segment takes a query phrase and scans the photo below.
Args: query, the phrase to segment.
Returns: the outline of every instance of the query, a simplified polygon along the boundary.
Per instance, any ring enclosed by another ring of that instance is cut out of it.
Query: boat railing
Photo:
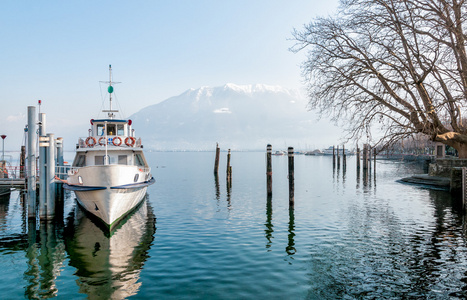
[[[107,143],[107,147],[113,147],[136,148],[142,148],[142,141],[140,137],[139,138],[124,136],[89,136],[87,137],[80,137],[78,140],[77,148],[88,148],[105,147]]]
[[[64,173],[62,174],[69,175],[73,175],[77,173],[80,168],[81,167],[77,167],[65,166],[63,167],[69,167],[67,168],[62,169]],[[138,166],[138,170],[141,172],[150,172],[151,169],[148,167],[146,167]],[[112,165],[119,165],[117,164],[109,164]],[[61,177],[60,177],[60,179],[65,179]]]
[[[55,175],[57,177],[60,179],[66,179],[66,178],[68,175],[69,170],[73,169],[72,168],[70,165],[66,165],[62,166],[56,166]]]

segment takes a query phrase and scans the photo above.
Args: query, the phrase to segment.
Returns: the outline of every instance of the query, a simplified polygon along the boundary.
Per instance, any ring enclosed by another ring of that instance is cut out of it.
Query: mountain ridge
[[[189,89],[177,96],[171,97],[159,103],[145,107],[130,117],[134,122],[139,135],[144,138],[145,147],[156,150],[211,150],[217,141],[224,147],[239,150],[256,150],[263,149],[269,143],[274,143],[282,145],[286,143],[305,144],[312,139],[312,133],[315,129],[313,123],[314,115],[307,110],[307,101],[301,95],[299,91],[271,85],[260,84],[239,85],[228,83],[223,86],[211,87],[206,86],[195,89]]]

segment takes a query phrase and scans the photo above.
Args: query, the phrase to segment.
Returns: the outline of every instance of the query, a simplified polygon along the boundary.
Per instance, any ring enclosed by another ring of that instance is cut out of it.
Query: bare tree
[[[300,30],[295,30],[293,34],[297,43],[291,51],[307,51],[307,58],[302,67],[308,89],[309,107],[329,116],[336,121],[347,125],[349,139],[365,137],[377,144],[384,145],[417,133],[429,136],[431,140],[447,144],[458,150],[460,157],[467,158],[467,128],[462,122],[461,112],[465,111],[467,100],[467,58],[465,42],[466,4],[464,0],[341,0],[339,11],[334,17],[318,18]],[[372,137],[370,128],[380,130],[380,137]]]

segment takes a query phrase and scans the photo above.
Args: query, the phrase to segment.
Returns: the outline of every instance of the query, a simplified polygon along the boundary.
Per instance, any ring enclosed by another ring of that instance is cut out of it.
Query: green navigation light
[[[113,87],[111,86],[108,87],[108,92],[111,93],[113,93]]]

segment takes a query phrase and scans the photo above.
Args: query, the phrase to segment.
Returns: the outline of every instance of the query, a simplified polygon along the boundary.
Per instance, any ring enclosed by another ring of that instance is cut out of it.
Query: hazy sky
[[[291,32],[295,28],[300,28],[314,17],[331,14],[336,10],[338,1],[299,0],[285,1],[270,0],[174,1],[23,1],[2,1],[0,12],[0,99],[1,103],[0,134],[7,134],[6,149],[17,150],[21,144],[28,106],[37,104],[38,99],[42,100],[41,112],[47,113],[47,131],[60,136],[77,127],[86,135],[88,121],[99,113],[105,88],[98,82],[108,80],[108,65],[112,64],[114,80],[123,82],[115,86],[118,102],[125,116],[129,116],[142,108],[179,94],[190,88],[205,86],[219,86],[227,83],[280,85],[287,88],[301,88],[302,84],[299,65],[304,59],[304,53],[294,54],[288,50],[293,44]]]

